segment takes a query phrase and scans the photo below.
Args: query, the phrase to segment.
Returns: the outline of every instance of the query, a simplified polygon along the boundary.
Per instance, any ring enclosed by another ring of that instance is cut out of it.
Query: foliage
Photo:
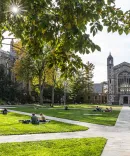
[[[77,71],[73,79],[73,81],[71,81],[69,89],[71,93],[71,97],[73,98],[73,102],[77,103],[78,101],[78,103],[81,102],[81,103],[85,102],[85,98],[87,94],[89,94],[93,92],[93,83],[92,79],[93,77],[93,73],[92,73],[94,68],[93,64],[92,64],[88,62],[84,68]]]
[[[0,135],[18,134],[25,134],[42,133],[48,133],[61,132],[78,131],[83,130],[87,130],[88,128],[86,127],[74,125],[58,122],[54,121],[50,121],[49,123],[37,125],[37,126],[30,124],[24,124],[17,122],[20,120],[26,119],[30,119],[30,116],[27,116],[14,113],[9,113],[6,116],[2,114],[0,114],[0,126],[2,126],[2,129],[0,129]]]
[[[85,156],[100,156],[106,143],[106,139],[104,138],[84,138],[80,139],[65,139],[46,141],[31,142],[17,143],[8,143],[0,144],[0,155],[2,156],[9,155],[7,156],[12,156],[16,155],[19,156],[23,155],[34,156],[42,155],[41,156],[63,156],[73,156],[71,155],[78,156],[80,155]]]
[[[117,119],[120,112],[120,107],[113,108],[113,111],[111,112],[98,112],[98,116],[97,114],[96,116],[97,112],[92,111],[94,110],[96,106],[90,105],[86,105],[84,109],[84,107],[79,108],[79,106],[75,105],[73,105],[73,109],[70,105],[69,111],[65,111],[63,106],[58,108],[54,108],[56,107],[50,109],[44,108],[36,109],[36,110],[32,107],[18,107],[13,109],[25,112],[32,112],[39,113],[41,112],[46,115],[51,116],[67,119],[86,122],[97,124],[112,126],[115,125]],[[104,110],[107,106],[101,106],[99,107],[103,107]]]
[[[27,11],[21,11],[22,15],[12,16],[10,18],[10,14],[2,13],[8,10],[8,0],[5,0],[1,5],[1,10],[2,17],[0,22],[2,28],[10,30],[10,32],[14,33],[16,37],[21,39],[24,44],[34,53],[39,54],[44,45],[44,41],[51,42],[55,45],[53,51],[63,56],[64,51],[66,55],[72,48],[76,52],[85,53],[89,53],[91,49],[91,51],[100,50],[99,46],[93,43],[86,31],[88,28],[88,24],[90,27],[90,34],[97,35],[98,31],[102,31],[104,25],[108,27],[108,32],[113,32],[118,31],[121,35],[124,31],[127,35],[129,32],[129,13],[128,11],[124,13],[120,8],[116,8],[115,4],[115,0],[96,0],[88,1],[80,0],[72,1],[74,0],[66,1],[55,0],[55,4],[52,0],[44,1],[45,0],[40,1],[34,0],[35,1],[26,0],[28,1],[21,0],[21,5],[23,6],[23,10]],[[64,59],[67,58],[65,54]],[[5,23],[5,27],[2,27],[4,25]]]
[[[27,92],[29,92],[30,86],[36,86],[36,88],[33,87],[35,91],[37,91],[39,93],[40,97],[40,101],[43,101],[42,96],[43,98],[43,90],[46,83],[51,84],[52,82],[52,69],[49,69],[47,66],[48,61],[47,57],[48,57],[49,48],[46,46],[44,47],[43,52],[43,53],[36,58],[34,59],[30,54],[26,52],[22,46],[20,41],[19,41],[14,44],[15,49],[14,47],[15,52],[16,50],[17,56],[17,60],[16,60],[14,65],[13,70],[16,76],[17,80],[24,81],[24,82],[27,86]],[[31,95],[31,94],[32,93],[28,94]],[[38,86],[40,87],[37,87]]]
[[[50,46],[45,45],[42,55],[40,55],[35,58],[34,58],[29,54],[22,50],[25,48],[22,48],[21,43],[19,40],[18,42],[14,44],[15,50],[17,54],[17,60],[16,60],[14,65],[13,70],[16,76],[17,80],[24,81],[27,85],[27,87],[30,81],[31,83],[32,89],[38,93],[40,97],[42,104],[43,98],[44,96],[45,98],[45,89],[47,92],[47,88],[50,86],[52,86],[52,94],[49,98],[52,96],[52,103],[54,103],[54,97],[58,95],[54,95],[54,91],[60,91],[59,93],[59,97],[55,101],[61,101],[59,100],[63,97],[64,83],[65,79],[67,78],[70,80],[77,72],[77,68],[80,68],[80,65],[76,65],[75,61],[80,62],[79,57],[73,54],[73,55],[68,56],[68,62],[69,60],[68,66],[65,62],[62,66],[61,70],[55,66],[53,64],[51,67],[51,61],[52,63],[50,51]],[[86,65],[82,64],[83,67],[90,71],[92,69],[89,69],[91,65],[87,64]]]
[[[130,23],[129,21],[130,11],[124,12],[119,8],[116,8],[115,4],[115,0],[91,0],[93,1],[75,0],[77,1],[71,0],[67,1],[63,0],[55,0],[55,4],[53,0],[42,0],[40,1],[36,0],[30,1],[32,0],[21,0],[21,14],[15,15],[9,12],[8,13],[9,5],[9,0],[6,0],[0,4],[0,35],[1,41],[3,32],[8,30],[9,32],[13,33],[16,38],[20,39],[24,46],[24,50],[28,53],[26,58],[23,62],[24,65],[29,68],[24,72],[20,71],[21,75],[23,75],[19,77],[26,79],[30,79],[30,73],[31,75],[33,70],[33,77],[35,75],[39,77],[40,102],[43,103],[43,90],[47,79],[46,72],[51,68],[57,67],[61,71],[62,75],[65,79],[72,77],[76,72],[76,71],[84,66],[81,59],[77,54],[78,52],[81,54],[87,54],[96,50],[101,51],[101,48],[91,40],[91,35],[95,36],[99,31],[102,31],[104,26],[106,26],[109,32],[114,32],[118,31],[121,35],[124,31],[127,35],[130,29],[129,25]],[[19,61],[16,61],[17,67],[19,66]]]
[[[4,105],[5,103],[1,98],[0,101],[0,105]]]
[[[7,100],[11,101],[15,101],[16,97],[18,97],[19,92],[18,89],[18,84],[12,81],[10,76],[8,73],[8,75],[4,73],[1,73],[0,78],[0,98],[5,101],[9,101]]]
[[[101,51],[100,47],[93,42],[90,37],[91,35],[95,36],[98,32],[98,31],[102,31],[104,26],[108,27],[108,32],[114,32],[118,31],[121,35],[124,31],[127,35],[130,29],[129,26],[129,11],[124,13],[120,8],[116,8],[115,4],[115,0],[94,0],[90,1],[78,0],[74,1],[72,0],[66,1],[62,0],[55,0],[57,1],[49,0],[45,1],[45,0],[40,1],[36,0],[32,1],[28,0],[21,0],[22,9],[21,10],[21,14],[15,15],[10,15],[10,13],[5,14],[9,8],[8,0],[1,3],[1,8],[0,12],[2,16],[0,22],[0,30],[1,34],[7,30],[14,34],[15,37],[21,39],[22,43],[27,51],[34,56],[43,55],[43,49],[46,44],[51,46],[50,57],[51,66],[56,65],[61,68],[63,72],[67,69],[68,65],[75,66],[80,66],[81,68],[82,62],[76,54],[78,52],[82,54],[87,54],[96,50]],[[68,57],[73,55],[74,61],[71,62],[70,57]],[[76,60],[79,60],[78,64]]]

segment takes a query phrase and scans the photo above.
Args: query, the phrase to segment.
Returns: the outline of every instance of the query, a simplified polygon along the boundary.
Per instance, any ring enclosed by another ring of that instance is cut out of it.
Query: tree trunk
[[[52,107],[54,104],[55,92],[56,79],[56,73],[55,75],[56,70],[55,68],[55,71],[53,73],[53,80],[52,93]]]
[[[31,81],[29,79],[29,94],[31,97],[31,92],[32,90],[31,85]]]
[[[31,83],[29,79],[28,82],[26,84],[27,95],[31,96]]]
[[[52,87],[52,107],[54,104],[54,89],[55,89],[53,85]]]
[[[43,85],[41,85],[40,88],[40,103],[42,106],[43,102]]]
[[[66,86],[67,88],[66,84],[67,85],[65,80],[64,85],[64,107],[66,104],[66,88],[67,90]]]
[[[39,94],[40,101],[41,106],[43,103],[43,94],[44,84],[44,80],[42,80],[42,74],[40,72],[39,77],[39,85],[40,95]]]
[[[29,94],[29,81],[27,81],[26,86],[27,97]]]

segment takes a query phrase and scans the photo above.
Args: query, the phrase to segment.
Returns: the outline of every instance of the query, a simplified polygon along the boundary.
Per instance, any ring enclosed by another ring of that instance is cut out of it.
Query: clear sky
[[[102,50],[101,52],[95,52],[88,55],[86,55],[82,56],[83,61],[86,62],[88,61],[94,64],[95,65],[94,74],[94,79],[93,77],[94,82],[99,82],[106,81],[107,79],[107,58],[110,52],[114,58],[114,65],[116,65],[122,62],[130,62],[130,35],[127,35],[127,36],[124,34],[120,36],[118,33],[107,33],[106,29],[103,30],[103,31],[97,34],[97,36],[92,40],[94,40],[96,44],[100,45],[100,46]],[[130,10],[130,0],[116,0],[116,3],[117,7],[118,7],[125,11],[128,10]],[[9,50],[9,46],[4,46],[3,49],[5,50]],[[8,41],[3,41],[6,42],[10,42]],[[7,35],[8,34],[4,35],[7,36]]]

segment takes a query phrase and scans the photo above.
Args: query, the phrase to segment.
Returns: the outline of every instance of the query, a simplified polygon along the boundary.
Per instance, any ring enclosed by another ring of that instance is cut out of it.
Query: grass
[[[59,122],[53,121],[50,122],[45,124],[35,125],[29,124],[25,124],[19,123],[19,120],[24,119],[30,119],[30,116],[21,115],[21,114],[12,113],[8,113],[8,115],[4,115],[0,114],[0,135],[18,134],[26,134],[41,133],[45,133],[62,132],[70,132],[76,131],[87,130],[88,128],[86,127],[75,125]]]
[[[24,106],[20,107],[20,106],[16,108],[12,108],[15,110],[19,110],[20,111],[32,113],[32,112],[39,113],[37,114],[42,113],[49,116],[53,116],[61,118],[69,119],[79,121],[87,122],[97,124],[112,126],[115,125],[117,119],[120,112],[121,107],[119,106],[112,106],[113,108],[113,112],[94,112],[93,110],[95,107],[95,105],[69,105],[69,107],[70,109],[66,111],[66,110],[63,109],[63,106],[57,106],[53,108],[46,108],[39,106],[41,107],[36,106],[38,107],[29,106],[31,107]],[[108,106],[102,105],[99,106],[104,109]],[[95,115],[95,114],[99,114],[100,115]],[[91,115],[88,115],[89,114]]]
[[[85,138],[81,139],[65,139],[57,140],[45,141],[33,142],[15,143],[8,143],[0,144],[0,156],[15,156],[13,155],[22,156],[100,156],[106,143],[106,139],[102,138]]]

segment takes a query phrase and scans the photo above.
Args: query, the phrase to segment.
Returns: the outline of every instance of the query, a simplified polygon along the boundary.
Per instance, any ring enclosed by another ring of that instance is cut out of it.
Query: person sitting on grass
[[[112,112],[112,107],[109,108],[111,109],[107,108],[106,108],[104,112]]]
[[[111,113],[112,111],[112,107],[111,106],[109,110],[110,110]]]
[[[69,110],[68,106],[65,106],[64,110],[65,108],[65,110]]]
[[[5,107],[3,111],[2,109],[2,114],[5,115],[7,115],[7,111],[8,112],[6,108]]]
[[[96,109],[92,110],[95,111],[102,111],[102,109],[100,107],[96,106]]]
[[[39,120],[38,119],[33,112],[31,119],[31,123],[34,124],[39,124]]]
[[[107,108],[106,107],[105,112],[109,112],[111,111]]]
[[[46,122],[45,116],[43,116],[42,112],[40,115],[39,122]]]

